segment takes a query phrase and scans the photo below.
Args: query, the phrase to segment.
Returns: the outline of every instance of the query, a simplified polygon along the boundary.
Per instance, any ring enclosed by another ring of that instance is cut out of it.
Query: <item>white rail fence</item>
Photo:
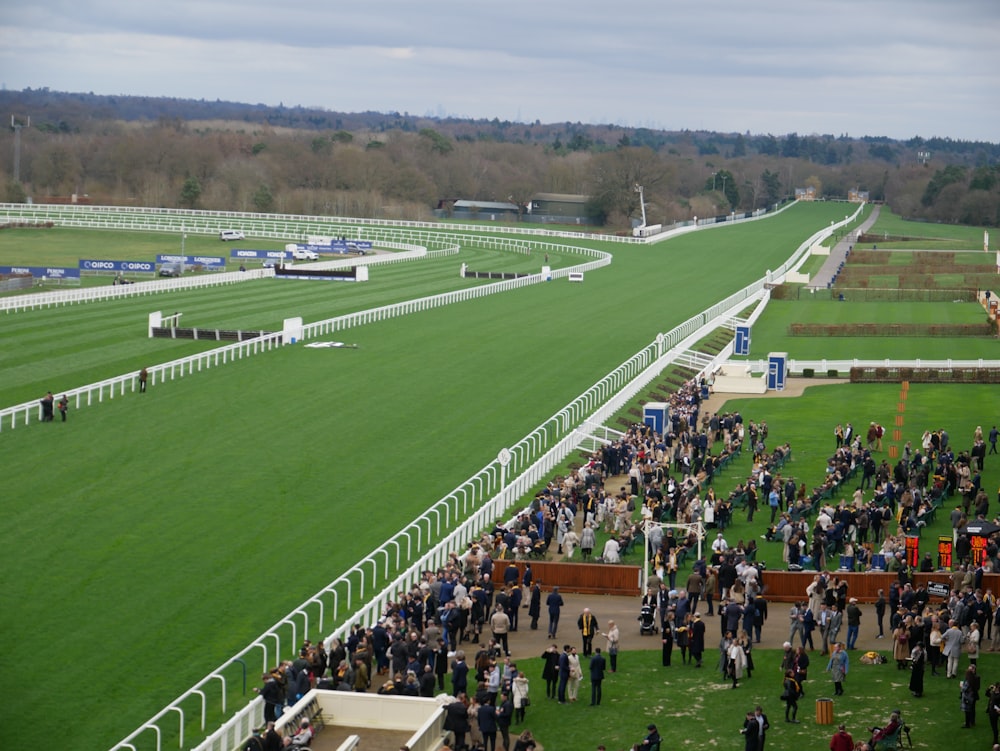
[[[546,281],[540,273],[535,275],[497,282],[360,311],[303,326],[303,340],[397,317],[500,293]],[[227,345],[147,368],[150,386],[271,350],[281,345],[282,334],[275,333]],[[139,386],[139,370],[64,392],[76,409],[137,391]],[[16,405],[0,410],[0,433],[6,427],[13,428],[41,420],[42,412],[38,400]],[[611,264],[611,255],[601,251],[552,245],[552,249],[581,253],[596,260],[553,273],[553,277],[565,275],[573,271],[585,271]],[[412,251],[420,258],[433,254],[453,254],[459,252],[456,245],[440,251]],[[135,284],[101,289],[128,289],[141,285]],[[393,263],[396,256],[384,256]]]
[[[138,207],[22,204],[0,203],[0,223],[51,224],[70,227],[124,229],[128,230],[217,235],[221,230],[239,228],[249,235],[289,240],[305,240],[308,235],[342,236],[351,239],[375,239],[380,231],[413,230],[434,234],[441,231],[465,231],[483,235],[512,235],[559,239],[580,239],[581,233],[573,231],[524,227],[519,225],[489,224],[464,225],[460,223],[373,219],[367,218],[313,216]],[[658,243],[678,233],[753,221],[785,210],[796,202],[792,201],[782,205],[778,204],[752,212],[752,216],[726,217],[726,221],[720,223],[717,217],[677,222],[668,229],[648,237],[617,236],[594,233],[582,236],[592,240],[630,245],[648,245]]]
[[[111,285],[73,289],[65,289],[0,298],[0,310],[9,313],[90,302],[137,297],[179,291],[235,284],[274,277],[274,270],[269,268],[247,270],[243,272],[217,272],[189,277],[152,280],[123,285]],[[309,268],[340,268],[365,265],[370,266],[385,265],[458,254],[461,249],[456,245],[447,246],[438,250],[428,251],[426,247],[410,244],[383,242],[381,246],[398,248],[402,252],[312,263]]]
[[[903,368],[948,370],[953,369],[971,369],[1000,368],[1000,360],[978,359],[974,360],[954,359],[875,360],[865,359],[837,360],[831,359],[809,360],[788,358],[786,365],[787,372],[800,375],[809,368],[819,377],[824,377],[830,370],[835,370],[839,373],[847,373],[853,368],[886,368],[890,369]],[[741,368],[746,368],[753,373],[759,374],[768,372],[768,362],[764,360],[741,360],[729,360],[729,363]]]

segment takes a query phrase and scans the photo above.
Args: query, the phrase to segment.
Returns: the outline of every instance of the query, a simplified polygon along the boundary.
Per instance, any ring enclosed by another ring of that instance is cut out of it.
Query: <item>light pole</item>
[[[715,191],[716,187],[716,177],[718,173],[713,171],[712,175],[713,179],[713,192]]]
[[[724,196],[726,195],[726,191],[725,188],[728,177],[729,176],[724,174],[723,176],[722,174],[722,179],[723,183],[722,190]]]

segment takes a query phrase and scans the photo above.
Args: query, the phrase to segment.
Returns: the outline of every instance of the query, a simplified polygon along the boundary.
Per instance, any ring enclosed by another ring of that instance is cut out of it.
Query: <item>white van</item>
[[[240,230],[230,229],[220,231],[219,237],[221,241],[227,241],[244,240],[246,235]]]
[[[294,260],[318,260],[319,256],[316,252],[305,248],[299,248],[294,245],[290,252]]]

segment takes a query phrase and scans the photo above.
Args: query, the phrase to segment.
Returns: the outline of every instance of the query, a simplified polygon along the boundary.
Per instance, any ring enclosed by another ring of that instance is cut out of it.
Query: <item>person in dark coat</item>
[[[496,711],[496,722],[498,730],[503,740],[504,749],[511,749],[509,730],[513,718],[514,710],[513,703],[508,693],[502,693]]]
[[[262,677],[264,684],[261,688],[255,688],[255,692],[259,694],[264,701],[264,716],[265,722],[274,722],[277,718],[277,709],[285,704],[281,686],[272,674],[263,674]]]
[[[673,613],[669,612],[667,618],[664,622],[661,634],[662,648],[662,665],[668,668],[671,664],[672,654],[674,643],[674,620]]]
[[[692,659],[694,659],[697,667],[702,667],[702,658],[705,648],[705,634],[706,628],[704,623],[701,619],[700,613],[695,613],[694,618],[690,626],[690,650]]]
[[[540,583],[536,583],[531,586],[530,593],[528,613],[531,619],[530,630],[537,630],[541,604],[541,590]]]
[[[916,642],[911,652],[911,673],[909,683],[909,690],[914,697],[921,697],[924,690],[924,677],[926,658],[926,653],[921,642]]]
[[[605,676],[606,662],[602,654],[600,648],[596,648],[591,658],[589,667],[590,671],[590,678],[592,689],[592,706],[600,705],[602,697],[602,684]]]
[[[455,740],[454,749],[460,749],[465,747],[465,736],[470,730],[467,707],[465,703],[466,697],[464,693],[456,697],[456,699],[445,706],[445,716],[443,726],[445,730],[452,732],[455,736]]]
[[[484,751],[496,751],[496,738],[498,729],[497,720],[497,708],[491,704],[483,704],[478,711],[478,719],[480,731],[484,740]]]
[[[552,644],[541,656],[544,662],[542,677],[546,683],[546,694],[547,698],[554,698],[557,696],[558,668],[560,656],[556,645]]]
[[[570,667],[569,656],[571,648],[570,645],[564,645],[563,651],[558,658],[558,700],[560,704],[566,704],[566,690],[570,674]]]
[[[559,589],[557,585],[548,596],[546,602],[549,616],[548,637],[555,638],[561,611],[561,608],[564,604],[563,599],[559,593]]]
[[[451,666],[451,679],[454,697],[466,693],[467,689],[468,674],[469,668],[465,661],[465,656],[464,651],[460,650],[455,653],[455,658]]]
[[[745,718],[743,728],[739,731],[743,734],[745,742],[745,751],[758,751],[759,738],[760,734],[760,726],[753,712],[747,712]]]

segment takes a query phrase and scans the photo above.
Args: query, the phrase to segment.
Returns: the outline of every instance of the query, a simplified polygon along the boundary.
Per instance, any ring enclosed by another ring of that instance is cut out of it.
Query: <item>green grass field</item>
[[[703,669],[681,664],[679,652],[675,647],[670,667],[663,667],[659,650],[620,653],[618,671],[603,682],[603,698],[600,707],[589,707],[590,679],[585,676],[577,703],[562,705],[546,698],[541,659],[518,663],[530,681],[531,706],[526,711],[525,724],[512,726],[511,736],[528,727],[547,749],[594,749],[601,743],[610,751],[629,749],[645,737],[647,724],[654,721],[663,739],[662,749],[743,749],[743,738],[739,733],[746,712],[759,703],[770,721],[765,748],[774,751],[826,750],[838,723],[844,723],[855,742],[869,739],[868,728],[886,724],[890,711],[900,708],[904,720],[910,727],[914,749],[988,749],[993,738],[984,711],[985,696],[979,701],[977,726],[970,730],[960,729],[965,717],[958,707],[958,682],[931,676],[929,666],[926,672],[924,697],[915,699],[908,691],[909,672],[898,671],[894,662],[871,666],[858,663],[855,651],[844,686],[845,695],[834,700],[834,725],[816,725],[815,699],[834,696],[825,661],[817,651],[812,657],[804,696],[798,700],[798,725],[785,723],[781,691],[780,650],[753,649],[755,669],[734,691],[716,667],[719,661],[717,623],[709,618]],[[984,689],[1000,669],[1000,657],[986,653],[978,660]],[[779,607],[764,629],[784,629],[784,608]]]
[[[788,336],[789,325],[793,323],[847,324],[868,322],[945,324],[978,323],[987,320],[983,306],[975,303],[845,302],[804,298],[798,301],[774,300],[769,303],[765,314],[753,326],[751,341],[751,359],[766,358],[769,352],[786,351],[792,359],[920,359],[929,360],[953,358],[964,359],[1000,359],[1000,344],[993,337],[963,338],[960,342],[948,337],[865,337],[861,338]]]
[[[0,533],[8,584],[0,608],[0,628],[6,637],[0,665],[12,671],[42,645],[57,645],[61,659],[79,675],[103,677],[101,691],[82,691],[72,682],[24,682],[12,698],[12,745],[26,741],[35,722],[73,703],[81,748],[107,748],[429,506],[653,338],[779,264],[814,230],[843,215],[842,207],[819,204],[794,208],[776,219],[689,235],[654,247],[615,247],[612,267],[588,274],[584,284],[551,283],[365,327],[336,337],[360,343],[359,350],[313,350],[292,346],[71,414],[68,422],[3,430],[8,523]],[[194,324],[264,327],[292,314],[311,320],[455,287],[461,261],[515,269],[527,259],[463,250],[460,256],[376,271],[369,285],[297,286],[249,284],[218,291],[37,311],[5,317],[0,336],[0,393],[9,404],[178,357],[174,343],[144,338],[149,310],[183,310]],[[988,396],[960,401],[978,416],[997,412]],[[863,416],[877,408],[865,405],[866,387],[844,401]],[[826,434],[833,430],[826,417],[806,420]]]

